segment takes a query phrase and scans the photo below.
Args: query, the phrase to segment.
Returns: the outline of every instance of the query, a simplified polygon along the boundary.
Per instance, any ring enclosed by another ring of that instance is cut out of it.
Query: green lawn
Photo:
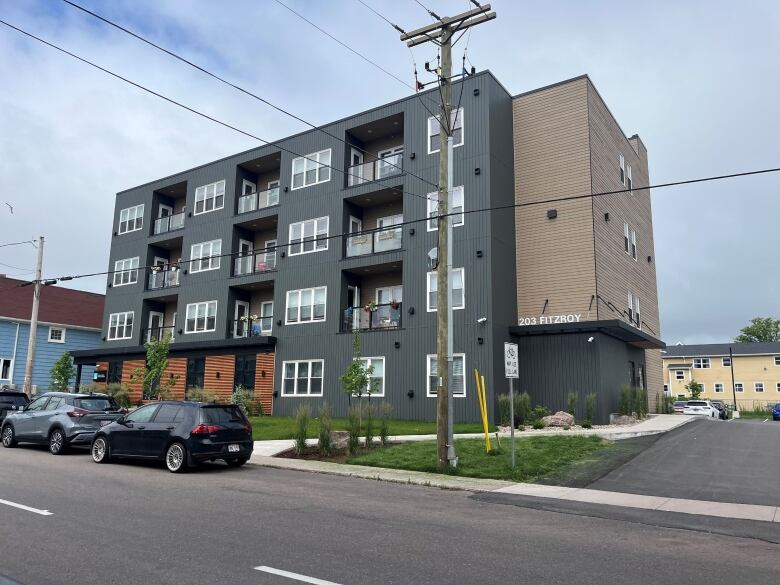
[[[471,439],[455,441],[460,463],[455,474],[468,477],[502,479],[520,481],[533,480],[568,467],[595,459],[594,454],[604,449],[613,448],[611,443],[594,436],[551,436],[517,439],[516,470],[512,471],[510,463],[510,443],[508,439],[502,440],[502,449],[498,454],[490,455],[486,454],[483,440]],[[427,472],[436,472],[436,461],[435,442],[418,442],[395,445],[384,449],[377,448],[374,452],[348,459],[346,463]]]
[[[293,417],[270,416],[250,417],[253,428],[253,436],[254,440],[288,439],[292,437],[294,421]],[[404,420],[390,420],[390,435],[436,434],[436,423]],[[478,423],[454,423],[454,433],[475,433],[482,432],[482,426]],[[319,421],[315,419],[310,422],[308,432],[310,438],[316,438],[319,431]],[[347,419],[335,418],[333,422],[333,430],[347,430]],[[375,433],[378,429],[379,423],[375,420]],[[491,425],[491,432],[495,429]]]

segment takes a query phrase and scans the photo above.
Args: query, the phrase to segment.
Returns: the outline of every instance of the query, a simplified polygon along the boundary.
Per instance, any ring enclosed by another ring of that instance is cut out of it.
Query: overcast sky
[[[626,133],[639,133],[648,148],[652,183],[780,166],[780,3],[775,0],[736,3],[724,1],[585,2],[529,2],[494,0],[498,20],[475,28],[467,50],[477,70],[490,69],[513,95],[587,72]],[[0,243],[46,236],[45,276],[106,270],[115,192],[256,146],[254,141],[181,110],[0,25]],[[403,85],[355,56],[271,0],[217,2],[189,0],[101,2],[82,0],[82,4],[136,31],[319,125],[409,94]],[[662,335],[667,343],[728,341],[753,315],[780,315],[780,229],[780,174],[660,190],[652,193]],[[140,83],[271,141],[307,127],[274,111],[57,0],[0,0],[1,18]],[[284,0],[320,26],[398,76],[412,82],[412,56],[393,29],[355,0]],[[429,23],[427,15],[413,0],[364,0],[407,30]],[[28,246],[0,248],[0,273],[30,277],[36,250]],[[467,1],[425,0],[440,15],[466,10]],[[70,286],[104,293],[105,277],[73,281]],[[429,47],[414,52],[418,65],[436,55]],[[462,42],[453,55],[460,63]]]

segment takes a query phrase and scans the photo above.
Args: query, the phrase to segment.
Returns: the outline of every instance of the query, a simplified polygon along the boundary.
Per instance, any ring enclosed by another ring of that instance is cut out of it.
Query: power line
[[[469,214],[520,208],[551,203],[620,194],[627,194],[632,195],[634,191],[639,191],[664,188],[692,184],[771,173],[780,172],[780,167],[763,169],[663,183],[658,184],[593,193],[565,196],[537,201],[473,209],[443,214],[432,215],[428,217],[404,221],[392,226],[363,230],[358,233],[341,233],[320,237],[307,241],[318,242],[339,238],[359,236],[390,231],[402,227],[430,221],[439,217],[459,216]],[[56,277],[43,280],[69,280],[131,271],[152,269],[160,266],[154,265],[148,265],[131,269],[119,270],[111,270],[77,275]],[[227,253],[200,258],[182,260],[176,265],[183,265],[194,261],[228,257],[251,257],[247,254],[243,256],[238,252]],[[277,250],[290,246],[290,242],[256,251],[251,255],[259,254],[269,250]]]
[[[163,47],[109,19],[102,16],[69,0],[61,0],[67,4],[113,27],[194,68],[224,84],[296,120],[341,142],[346,145],[361,151],[366,154],[373,154],[354,144],[348,142],[344,139],[327,131],[324,127],[318,126],[250,91],[235,84],[170,50]],[[434,183],[407,170],[405,173],[431,185],[437,187]],[[384,164],[404,172],[402,167],[386,160]]]
[[[186,105],[118,74],[48,41],[0,19],[0,23],[27,36],[114,77],[161,99],[208,120],[253,139],[263,143],[268,146],[272,146],[297,157],[306,159],[314,163],[319,167],[328,168],[345,176],[356,178],[362,182],[364,178],[329,164],[325,165],[306,155],[302,155],[276,142],[269,141]],[[410,192],[388,184],[381,179],[374,179],[374,182],[384,186],[397,193],[404,193],[428,201],[429,197]]]
[[[418,0],[413,0],[424,10],[436,21],[442,20],[440,19],[442,18],[428,8]]]
[[[26,274],[34,271],[27,268],[20,267],[0,262],[0,266],[2,266],[16,270],[27,270],[28,272],[23,273]]]
[[[35,245],[35,244],[34,240],[27,240],[29,241],[11,242],[13,243],[0,244],[0,248],[5,247],[20,245],[29,243],[30,244]]]

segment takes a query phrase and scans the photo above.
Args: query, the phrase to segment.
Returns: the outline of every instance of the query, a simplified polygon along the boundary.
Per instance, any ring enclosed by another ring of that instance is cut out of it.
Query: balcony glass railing
[[[240,197],[238,201],[238,209],[237,213],[241,214],[273,206],[279,204],[279,188],[277,187],[268,190],[247,194]]]
[[[403,172],[403,153],[397,153],[392,155],[375,160],[348,167],[347,172],[348,186],[355,186],[397,175]]]
[[[160,341],[167,337],[172,341],[174,340],[174,326],[160,326],[144,329],[143,332],[143,340],[150,343]]]
[[[359,256],[401,249],[402,245],[402,228],[398,227],[375,232],[351,235],[347,237],[346,250],[346,256],[349,257]]]
[[[269,248],[258,252],[237,257],[234,261],[234,269],[233,276],[239,276],[269,272],[275,270],[277,261],[276,248]]]
[[[342,332],[346,332],[358,330],[369,330],[396,329],[402,327],[402,302],[397,303],[381,304],[379,305],[373,304],[361,307],[349,307],[343,310]]]
[[[155,290],[178,287],[180,282],[180,269],[174,266],[174,268],[155,270],[152,268],[148,278],[148,290]]]
[[[240,338],[264,336],[271,334],[273,322],[273,316],[267,316],[254,318],[248,317],[228,321],[228,338]]]
[[[184,225],[184,219],[185,213],[181,212],[156,219],[154,223],[154,234],[156,235],[176,230],[183,229]]]

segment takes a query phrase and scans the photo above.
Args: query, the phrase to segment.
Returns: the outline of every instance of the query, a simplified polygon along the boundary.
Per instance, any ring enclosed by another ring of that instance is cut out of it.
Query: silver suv
[[[55,455],[61,454],[71,445],[89,445],[96,431],[124,414],[124,410],[120,409],[112,397],[104,394],[74,394],[58,392],[48,392],[35,399],[27,405],[11,413],[3,420],[0,435],[4,447],[9,448],[16,446],[17,442],[48,444],[50,452]]]

